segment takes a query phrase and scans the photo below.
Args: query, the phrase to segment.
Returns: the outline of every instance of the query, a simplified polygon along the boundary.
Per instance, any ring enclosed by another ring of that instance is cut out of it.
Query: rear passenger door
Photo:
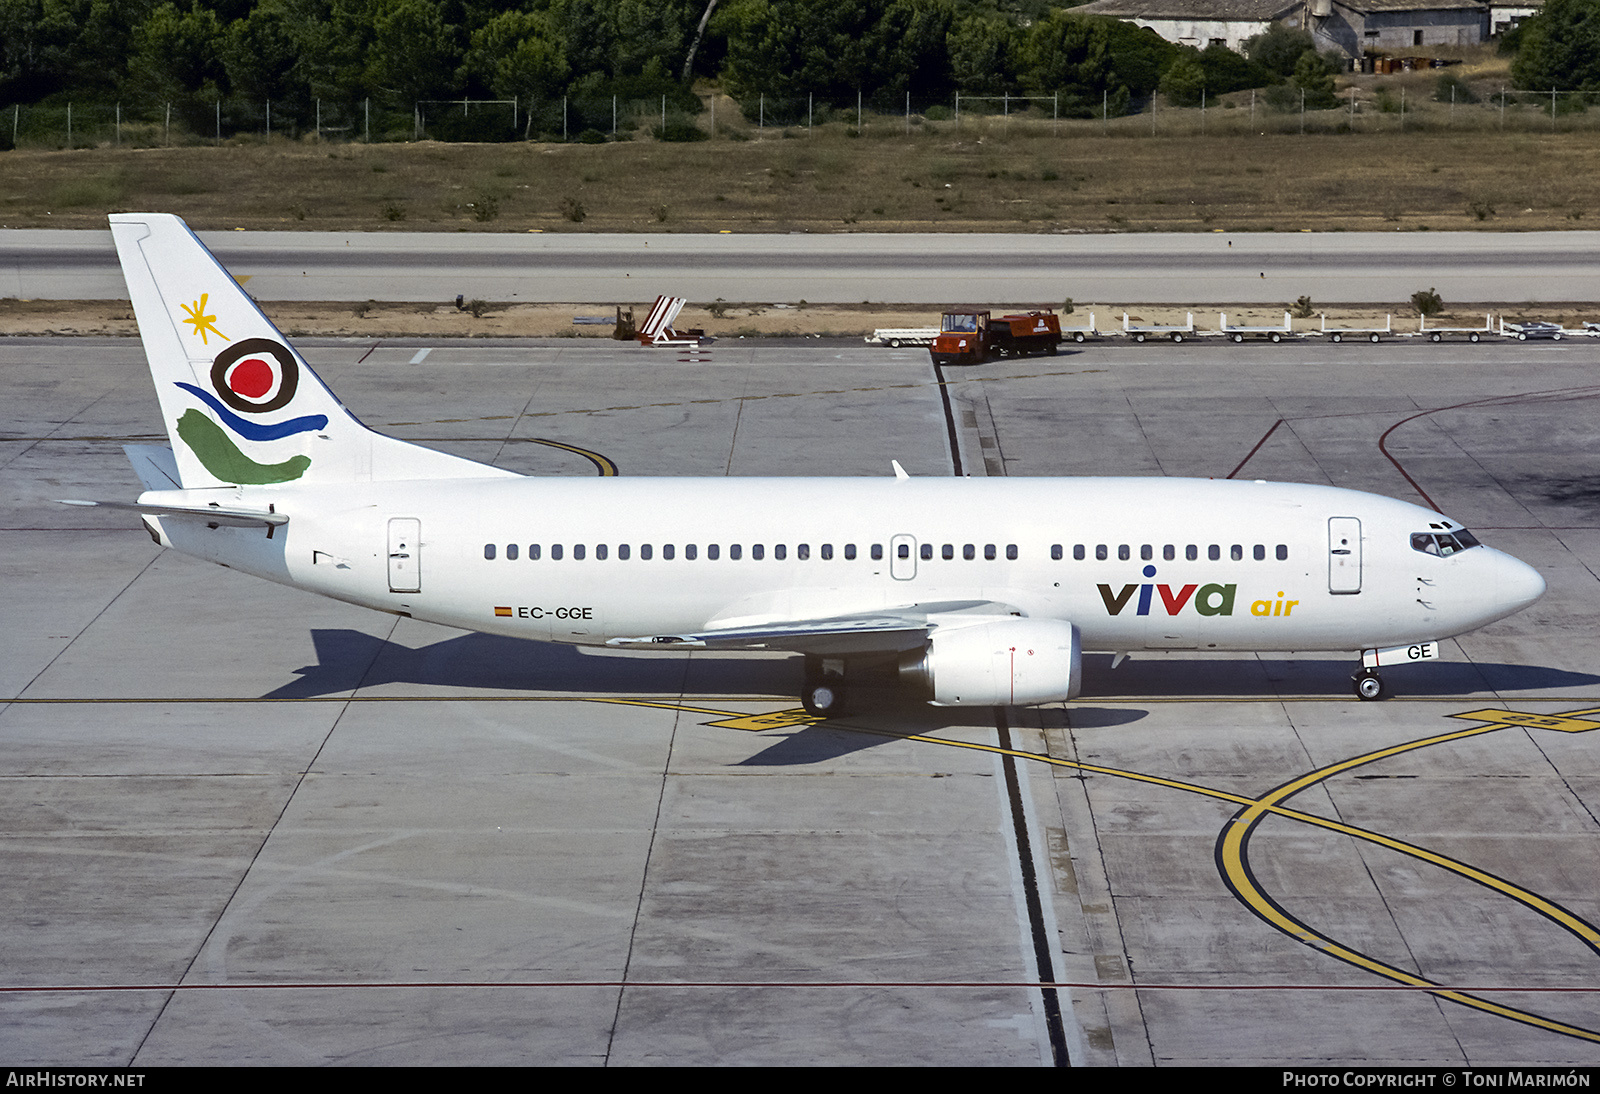
[[[393,518],[388,521],[388,571],[390,591],[398,593],[420,593],[420,520],[415,518]]]

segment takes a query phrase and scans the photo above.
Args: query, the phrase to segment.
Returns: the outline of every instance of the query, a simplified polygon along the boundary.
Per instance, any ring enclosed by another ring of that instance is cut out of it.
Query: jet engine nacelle
[[[1043,619],[1018,619],[936,631],[923,649],[902,654],[899,665],[901,677],[921,685],[934,705],[949,706],[1029,705],[1061,701],[1078,696],[1081,685],[1081,642],[1078,626],[1064,621]]]

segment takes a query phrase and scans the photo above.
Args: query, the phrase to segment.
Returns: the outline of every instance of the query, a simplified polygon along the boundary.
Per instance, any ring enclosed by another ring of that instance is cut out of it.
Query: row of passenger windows
[[[553,560],[566,558],[568,548],[561,544],[528,544],[525,556],[532,561],[547,557]],[[758,561],[766,559],[768,548],[763,544],[751,544],[748,549],[748,558]],[[716,561],[723,556],[724,546],[717,544],[704,545],[704,558]],[[570,557],[576,561],[589,558],[589,546],[582,544],[570,545]],[[835,545],[825,542],[817,548],[816,557],[827,561],[835,558]],[[810,560],[813,556],[811,544],[795,544],[794,557],[798,560]],[[684,544],[681,556],[688,561],[700,558],[701,546],[696,544]],[[745,545],[731,544],[726,546],[726,557],[732,560],[745,558]],[[633,557],[634,549],[630,544],[619,544],[614,547],[616,559],[627,560]],[[504,558],[515,561],[523,554],[520,544],[506,544],[503,549]],[[642,544],[637,546],[637,557],[643,561],[655,558],[655,545]],[[604,543],[593,546],[593,558],[604,561],[611,556],[612,548]],[[677,545],[664,544],[659,547],[660,557],[666,561],[678,558]],[[776,544],[771,547],[771,558],[781,561],[789,557],[788,544]],[[977,559],[980,548],[972,543],[959,547],[963,560]],[[1000,550],[994,543],[981,546],[982,557],[987,560],[997,560]],[[843,544],[841,554],[846,561],[858,558],[857,544]],[[490,543],[484,545],[484,559],[494,560],[501,551],[498,545]],[[871,544],[868,551],[872,560],[883,560],[885,550],[881,544]],[[941,557],[948,560],[956,557],[957,545],[945,544],[940,550]],[[920,557],[930,561],[934,556],[934,544],[921,544]],[[1018,550],[1015,544],[1004,546],[1004,557],[1008,560],[1018,559]],[[910,558],[909,545],[900,545],[899,558]]]
[[[1246,549],[1242,544],[1233,544],[1228,549],[1228,557],[1233,561],[1244,561]],[[1211,544],[1206,547],[1206,558],[1211,561],[1222,560],[1223,546],[1218,544]],[[1268,548],[1263,544],[1256,544],[1249,550],[1254,561],[1266,561]],[[1184,557],[1186,561],[1197,561],[1200,557],[1200,545],[1190,544],[1184,547]],[[1152,544],[1139,545],[1139,558],[1143,561],[1154,561],[1155,548]],[[1102,561],[1109,560],[1111,548],[1104,544],[1099,544],[1093,548],[1095,560]],[[1116,547],[1117,560],[1131,561],[1133,548],[1129,545],[1123,544]],[[1163,561],[1173,561],[1177,559],[1177,545],[1167,544],[1161,548]],[[1087,547],[1079,543],[1072,548],[1073,560],[1084,560],[1087,556]],[[1288,545],[1278,544],[1275,548],[1275,558],[1279,561],[1286,561],[1289,557]],[[1054,546],[1052,550],[1052,559],[1062,559],[1062,547]]]
[[[993,544],[965,544],[958,547],[963,560],[983,559],[996,561],[1002,549]],[[525,557],[539,561],[548,550],[548,558],[559,561],[568,556],[563,544],[528,544]],[[704,557],[710,561],[724,557],[722,544],[705,544]],[[726,557],[734,561],[745,558],[745,545],[731,544],[726,546]],[[589,546],[582,544],[570,545],[570,558],[582,561],[589,557]],[[635,549],[630,544],[619,544],[614,547],[616,559],[629,561]],[[502,555],[508,560],[518,560],[523,551],[520,544],[505,544]],[[835,546],[826,542],[817,548],[817,557],[825,561],[835,559]],[[651,561],[655,556],[655,545],[643,544],[637,546],[638,559]],[[751,544],[748,558],[758,561],[766,559],[767,545]],[[700,558],[700,545],[684,544],[681,556],[688,561]],[[946,543],[937,548],[939,558],[954,560],[958,546]],[[605,544],[593,545],[593,557],[598,560],[610,559],[612,548]],[[798,561],[812,558],[811,544],[796,544],[794,556]],[[781,561],[788,559],[788,545],[778,544],[771,546],[771,558]],[[921,560],[933,560],[936,549],[935,544],[921,543],[918,551]],[[670,560],[677,558],[677,545],[664,544],[659,547],[661,559]],[[1111,548],[1101,543],[1093,548],[1095,560],[1104,561],[1111,557]],[[1130,561],[1134,548],[1125,544],[1115,547],[1117,560]],[[1147,543],[1138,548],[1140,561],[1153,561],[1155,548]],[[1246,547],[1236,544],[1228,548],[1230,560],[1243,561]],[[1205,556],[1212,561],[1222,560],[1222,545],[1208,545]],[[1018,546],[1009,543],[1002,548],[1005,560],[1014,561],[1019,557]],[[1191,544],[1183,550],[1187,562],[1200,559],[1200,546]],[[1267,546],[1258,543],[1250,550],[1254,561],[1267,559]],[[1161,548],[1164,561],[1177,560],[1177,545],[1167,544]],[[1071,547],[1073,560],[1086,560],[1088,548],[1082,543]],[[841,547],[844,560],[857,559],[857,544],[849,543]],[[501,549],[497,544],[484,544],[484,559],[495,560]],[[871,560],[883,560],[884,551],[882,544],[871,544],[869,550]],[[911,544],[898,544],[896,553],[901,560],[910,559]],[[1277,561],[1289,559],[1288,545],[1280,544],[1274,549]],[[1051,546],[1050,557],[1059,561],[1065,557],[1065,548],[1059,544]]]

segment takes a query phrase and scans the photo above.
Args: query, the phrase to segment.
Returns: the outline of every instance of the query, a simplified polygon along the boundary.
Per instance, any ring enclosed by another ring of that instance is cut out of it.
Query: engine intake
[[[936,706],[1032,705],[1066,700],[1078,696],[1081,686],[1081,641],[1078,626],[1061,620],[1019,619],[936,631],[922,650],[909,651],[899,657],[900,678],[922,688]]]

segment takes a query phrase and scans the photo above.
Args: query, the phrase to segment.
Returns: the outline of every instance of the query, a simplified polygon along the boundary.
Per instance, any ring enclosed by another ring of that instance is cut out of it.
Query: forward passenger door
[[[915,578],[917,570],[917,542],[914,536],[906,535],[895,535],[890,542],[890,574],[896,580],[907,581]]]
[[[1359,594],[1362,586],[1362,569],[1361,524],[1359,519],[1348,517],[1331,517],[1329,521],[1329,593],[1337,595]]]

